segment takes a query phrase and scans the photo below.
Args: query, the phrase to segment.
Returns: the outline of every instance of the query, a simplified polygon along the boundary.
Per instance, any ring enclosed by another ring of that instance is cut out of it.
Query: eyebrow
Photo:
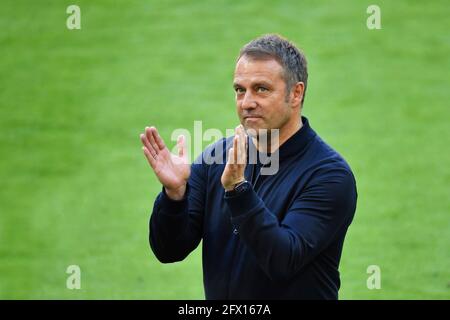
[[[254,87],[257,86],[263,86],[272,87],[272,84],[270,82],[264,81],[257,81],[254,83],[250,85]],[[236,82],[234,82],[233,85],[234,88],[241,87],[243,87],[244,86]]]

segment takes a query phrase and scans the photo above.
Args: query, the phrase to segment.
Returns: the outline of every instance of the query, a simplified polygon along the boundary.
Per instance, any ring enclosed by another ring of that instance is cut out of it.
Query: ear
[[[304,89],[305,87],[303,82],[297,82],[293,87],[291,91],[290,98],[292,107],[302,106],[301,105],[304,93]]]

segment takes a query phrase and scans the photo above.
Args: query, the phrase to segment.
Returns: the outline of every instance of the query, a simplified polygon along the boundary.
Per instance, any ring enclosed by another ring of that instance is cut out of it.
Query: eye
[[[244,89],[240,87],[236,87],[235,90],[236,93],[239,94],[243,93],[246,91]]]
[[[257,92],[266,92],[269,90],[267,88],[260,86],[257,88]]]

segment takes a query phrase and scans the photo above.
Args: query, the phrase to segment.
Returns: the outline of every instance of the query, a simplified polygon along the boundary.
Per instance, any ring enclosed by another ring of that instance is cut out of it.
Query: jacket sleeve
[[[242,194],[232,197],[224,197],[231,212],[231,221],[238,230],[242,240],[253,253],[262,268],[269,277],[274,280],[288,280],[293,276],[305,265],[313,259],[332,242],[340,229],[349,225],[355,211],[357,194],[355,181],[352,173],[343,169],[333,169],[311,182],[294,200],[281,221],[276,217],[275,213],[267,209],[264,203],[251,188]]]
[[[191,174],[188,180],[186,193],[184,199],[177,201],[171,199],[165,194],[164,186],[161,193],[156,198],[150,220],[149,227],[149,240],[152,251],[160,262],[167,263],[181,261],[191,253],[198,245],[202,236],[202,231],[204,206],[206,191],[206,181],[205,166],[196,160],[191,166]]]

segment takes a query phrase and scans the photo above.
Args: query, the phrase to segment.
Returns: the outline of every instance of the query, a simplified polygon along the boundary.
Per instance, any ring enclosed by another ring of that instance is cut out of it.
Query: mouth
[[[244,119],[247,120],[254,120],[262,118],[263,117],[257,116],[245,116]]]

